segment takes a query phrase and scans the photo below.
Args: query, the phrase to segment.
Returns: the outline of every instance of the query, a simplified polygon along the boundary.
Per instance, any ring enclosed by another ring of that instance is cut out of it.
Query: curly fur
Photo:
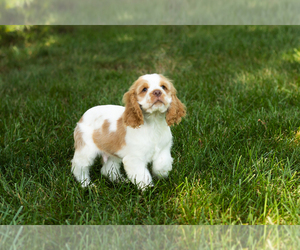
[[[171,126],[175,124],[175,123],[178,124],[181,122],[182,116],[183,118],[186,114],[186,108],[184,104],[177,98],[176,93],[174,94],[172,94],[172,102],[170,106],[166,115],[166,119],[168,126]]]
[[[137,128],[143,124],[143,122],[144,124],[142,111],[137,101],[136,90],[133,88],[128,91],[128,92],[124,94],[123,99],[124,104],[125,102],[125,109],[123,117],[124,121],[124,124],[133,128]]]

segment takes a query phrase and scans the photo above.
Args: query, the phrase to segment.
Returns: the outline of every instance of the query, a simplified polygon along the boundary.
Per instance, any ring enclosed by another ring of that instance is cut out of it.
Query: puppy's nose
[[[162,93],[160,90],[154,90],[153,93],[153,95],[157,96],[155,97],[160,97]]]

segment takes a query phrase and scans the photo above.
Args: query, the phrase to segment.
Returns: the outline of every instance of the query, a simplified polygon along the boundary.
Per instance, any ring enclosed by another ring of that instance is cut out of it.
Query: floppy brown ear
[[[166,115],[166,119],[168,126],[172,126],[174,123],[179,124],[181,120],[181,118],[185,116],[186,114],[186,108],[184,104],[177,98],[176,94],[172,94],[172,101],[170,106],[168,110]]]
[[[144,123],[142,111],[137,101],[137,99],[136,94],[134,89],[132,89],[130,90],[124,94],[123,99],[124,104],[125,102],[125,110],[123,116],[124,124],[133,128],[137,128],[138,127]]]

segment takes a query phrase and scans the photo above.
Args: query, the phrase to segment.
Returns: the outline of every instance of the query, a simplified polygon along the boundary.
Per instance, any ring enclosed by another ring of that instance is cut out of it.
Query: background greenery
[[[216,0],[212,1],[202,0],[102,0],[90,0],[86,1],[74,0],[46,0],[42,1],[38,0],[0,0],[0,24],[15,24],[38,25],[69,24],[73,25],[86,24],[117,25],[134,25],[138,24],[149,25],[165,24],[182,25],[221,25],[251,24],[277,25],[281,24],[290,25],[300,25],[300,20],[299,12],[300,4],[298,0],[250,0],[246,1],[240,0]]]
[[[2,26],[0,32],[0,214],[0,224],[296,224],[300,222],[299,212],[300,130],[299,108],[300,102],[300,27],[296,26],[35,26],[9,32],[6,26]],[[123,94],[140,75],[153,72],[162,73],[174,80],[180,98],[187,106],[188,114],[181,124],[172,128],[174,139],[172,154],[174,158],[173,170],[167,180],[155,181],[155,187],[142,193],[131,183],[113,184],[100,175],[101,161],[97,161],[92,168],[92,180],[97,184],[95,188],[82,189],[70,173],[70,161],[73,155],[73,130],[79,118],[90,107],[101,104],[121,104]]]

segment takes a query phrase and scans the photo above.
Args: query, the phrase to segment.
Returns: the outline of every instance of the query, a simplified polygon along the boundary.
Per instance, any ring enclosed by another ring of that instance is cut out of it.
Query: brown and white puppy
[[[158,74],[148,74],[138,78],[123,97],[125,107],[113,105],[96,106],[86,111],[76,126],[74,134],[75,144],[75,153],[72,162],[72,171],[78,181],[85,187],[90,184],[89,169],[98,155],[102,156],[104,164],[100,172],[114,181],[121,180],[120,167],[122,161],[129,180],[136,184],[142,189],[152,185],[152,178],[146,165],[151,162],[153,163],[153,174],[159,177],[167,177],[169,172],[172,168],[172,164],[173,160],[171,156],[170,151],[172,144],[172,137],[170,126],[175,123],[179,123],[186,113],[186,108],[176,96],[176,90],[170,80],[163,76]]]

